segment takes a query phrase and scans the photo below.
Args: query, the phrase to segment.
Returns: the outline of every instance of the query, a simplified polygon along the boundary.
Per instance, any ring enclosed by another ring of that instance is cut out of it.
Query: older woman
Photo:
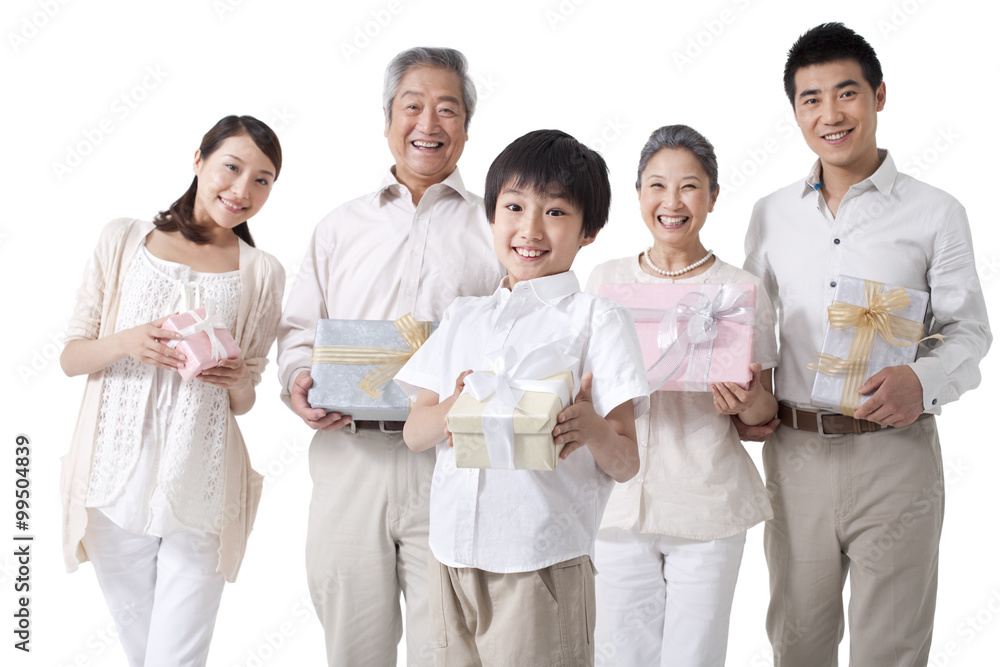
[[[592,273],[587,289],[595,293],[605,283],[755,283],[757,287],[753,379],[746,390],[731,382],[714,385],[711,392],[653,391],[649,413],[636,423],[642,461],[639,474],[627,483],[616,486],[603,519],[596,550],[598,616],[596,638],[597,651],[623,666],[661,665],[703,667],[724,664],[731,606],[748,527],[771,517],[771,510],[761,478],[738,436],[729,415],[736,414],[747,424],[765,423],[775,415],[777,405],[771,393],[770,372],[776,361],[773,310],[759,279],[717,258],[703,244],[699,234],[719,195],[718,168],[712,144],[688,126],[676,125],[656,129],[641,152],[636,185],[642,217],[654,242],[645,252],[601,264]]]

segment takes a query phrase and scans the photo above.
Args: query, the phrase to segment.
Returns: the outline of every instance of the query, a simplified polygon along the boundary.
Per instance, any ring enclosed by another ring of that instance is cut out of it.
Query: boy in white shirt
[[[628,481],[639,469],[634,420],[648,409],[648,389],[636,333],[628,310],[608,299],[582,292],[570,268],[579,248],[591,244],[607,219],[611,197],[604,159],[568,135],[554,130],[539,130],[515,140],[493,161],[487,177],[485,200],[496,252],[509,273],[492,297],[458,297],[445,313],[438,329],[395,378],[416,402],[404,428],[404,440],[416,452],[437,446],[437,460],[430,494],[431,616],[436,665],[510,664],[592,665],[594,658],[594,571],[591,563],[597,530],[614,481]],[[561,412],[551,435],[564,447],[555,471],[457,469],[444,418],[463,389],[466,374],[487,368],[487,357],[510,348],[521,358],[544,345],[552,345],[573,360],[575,401]]]

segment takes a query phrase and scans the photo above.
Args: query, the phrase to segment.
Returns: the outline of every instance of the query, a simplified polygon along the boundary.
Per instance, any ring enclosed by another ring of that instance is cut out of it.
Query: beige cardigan
[[[150,222],[124,218],[113,221],[106,226],[86,270],[73,315],[67,330],[67,340],[100,338],[114,332],[122,281],[133,258],[154,226]],[[259,384],[268,352],[276,336],[284,287],[284,270],[275,258],[240,241],[239,265],[241,288],[235,334],[254,385]],[[63,506],[63,548],[67,571],[72,572],[88,558],[81,541],[87,528],[86,502],[101,402],[104,373],[100,371],[88,376],[83,401],[69,451],[62,459],[61,491]],[[251,468],[245,445],[234,415],[229,411],[225,444],[223,524],[218,569],[230,583],[237,576],[260,497],[263,477]]]

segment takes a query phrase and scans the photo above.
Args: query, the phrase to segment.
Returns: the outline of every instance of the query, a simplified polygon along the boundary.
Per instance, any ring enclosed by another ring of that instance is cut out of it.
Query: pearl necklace
[[[649,254],[653,247],[652,246],[643,252],[643,257],[648,265],[656,272],[661,275],[669,277],[675,277],[688,272],[706,263],[714,254],[712,250],[708,250],[708,254],[701,259],[685,267],[676,271],[666,271],[656,266],[652,261]]]

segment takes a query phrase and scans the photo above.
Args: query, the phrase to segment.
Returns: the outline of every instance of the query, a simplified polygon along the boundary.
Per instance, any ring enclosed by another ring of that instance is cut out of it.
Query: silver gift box
[[[867,366],[861,370],[860,379],[862,383],[883,368],[911,363],[916,359],[918,343],[903,347],[894,345],[875,335]],[[841,402],[845,379],[843,371],[832,376],[816,372],[810,402],[813,406],[829,408],[841,412]],[[834,329],[827,324],[822,349],[822,353],[844,359],[850,356],[851,344],[857,330],[853,328],[847,329]],[[837,281],[834,300],[860,306],[866,306],[865,280],[841,274]],[[920,290],[905,288],[910,304],[891,313],[915,324],[922,324],[930,295]],[[859,408],[871,395],[863,395],[856,398]],[[899,287],[885,284],[882,289],[887,292]]]
[[[330,363],[315,363],[315,358],[310,372],[313,382],[308,393],[308,401],[312,407],[348,415],[357,420],[405,421],[410,405],[409,399],[390,377],[377,388],[383,393],[377,399],[363,391],[360,386],[366,376],[381,364],[376,363],[361,365]],[[320,319],[316,326],[315,349],[325,346],[353,346],[403,351],[411,349],[391,320],[344,320]],[[437,328],[438,322],[429,323],[431,332]]]

